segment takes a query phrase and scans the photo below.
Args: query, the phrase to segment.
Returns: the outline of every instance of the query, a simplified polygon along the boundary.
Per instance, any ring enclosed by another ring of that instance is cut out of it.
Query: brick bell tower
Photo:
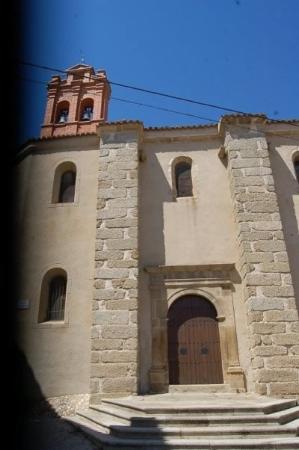
[[[44,122],[41,128],[41,137],[47,137],[82,134],[90,132],[95,132],[98,124],[107,120],[108,109],[108,105],[111,89],[104,70],[99,70],[95,72],[92,66],[81,63],[66,70],[67,75],[64,80],[59,76],[53,76],[48,84],[48,95],[46,108]]]

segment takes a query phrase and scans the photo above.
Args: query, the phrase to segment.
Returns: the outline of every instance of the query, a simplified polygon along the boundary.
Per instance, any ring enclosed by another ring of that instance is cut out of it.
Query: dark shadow
[[[294,196],[299,196],[299,184],[294,174],[286,164],[276,149],[281,145],[289,146],[290,142],[280,137],[279,140],[279,144],[271,145],[270,157],[275,186],[278,202],[279,210],[281,218],[283,231],[287,250],[294,289],[296,302],[297,302],[297,309],[299,309],[299,273],[298,269],[299,257],[299,234],[298,229],[299,225],[295,210],[294,201]],[[291,160],[290,164],[294,164]]]
[[[110,432],[108,434],[90,427],[86,424],[74,424],[75,427],[84,432],[89,439],[97,445],[97,449],[99,449],[98,444],[102,444],[105,449],[113,445],[113,448],[119,447],[120,448],[140,450],[152,448],[158,450],[162,444],[163,449],[173,448],[173,445],[167,445],[166,440],[166,436],[161,427],[161,423],[156,418],[150,416],[141,416],[131,417],[129,425],[119,424],[114,424],[109,427]],[[174,430],[173,434],[178,434],[174,437],[178,438],[181,437],[179,432]],[[151,440],[151,446],[145,444],[145,440]]]
[[[164,231],[165,230],[163,204],[168,203],[176,203],[174,196],[174,191],[171,184],[173,180],[168,181],[162,168],[162,163],[158,160],[158,155],[165,160],[164,154],[169,154],[168,159],[168,170],[171,171],[170,162],[175,158],[179,157],[187,152],[192,161],[192,153],[205,152],[220,146],[220,141],[215,139],[207,142],[202,142],[196,144],[189,142],[186,137],[186,143],[182,142],[168,143],[164,145],[158,143],[159,150],[157,152],[152,148],[153,144],[148,144],[147,150],[143,162],[140,163],[139,184],[139,190],[142,201],[140,205],[140,216],[139,233],[141,237],[140,244],[140,262],[141,266],[151,266],[164,265],[166,261]],[[196,180],[192,180],[192,184],[196,184]]]
[[[143,200],[140,206],[140,222],[139,226],[141,239],[139,244],[140,246],[140,263],[152,266],[165,264],[164,220],[163,211],[163,203],[173,201],[171,187],[166,178],[156,155],[152,154],[147,157],[146,161],[140,164],[139,190],[140,196]]]
[[[139,252],[139,269],[138,284],[139,292],[142,292],[142,297],[139,302],[138,308],[139,340],[138,338],[139,352],[139,356],[140,380],[146,380],[148,373],[148,369],[147,364],[149,352],[152,346],[152,341],[151,330],[149,330],[148,323],[151,317],[151,301],[149,297],[149,279],[148,275],[144,270],[145,266],[150,265],[165,265],[164,219],[163,210],[163,203],[172,201],[171,189],[155,154],[153,153],[143,162],[139,162],[139,187],[140,197],[143,201],[139,205],[140,210],[139,219],[139,240],[138,244]],[[139,386],[139,393],[143,394],[148,392],[148,383],[143,381],[143,384]]]
[[[58,415],[45,398],[25,355],[15,343],[14,354],[14,368],[15,421],[15,447],[19,450],[42,449],[42,441],[43,437],[37,428],[34,435],[28,431],[32,428],[32,423],[43,417],[59,419]]]
[[[163,448],[169,448],[174,447],[166,444],[166,436],[161,428],[161,424],[156,418],[148,416],[149,417],[132,417],[130,421],[131,422],[129,426],[120,425],[111,427],[111,432],[112,436],[117,436],[119,437],[124,434],[132,439],[138,439],[138,435],[140,440],[140,441],[144,441],[144,436],[152,440],[151,446],[146,446],[145,448],[155,448],[160,446],[158,445],[163,445]],[[142,429],[146,428],[146,432],[142,435]],[[179,434],[175,437],[178,438]],[[144,447],[139,447],[141,449]]]
[[[44,396],[24,353],[15,345],[14,382],[15,391],[14,408],[15,412],[13,433],[9,438],[9,447],[18,450],[95,450],[100,448],[92,444],[66,420],[58,415]]]

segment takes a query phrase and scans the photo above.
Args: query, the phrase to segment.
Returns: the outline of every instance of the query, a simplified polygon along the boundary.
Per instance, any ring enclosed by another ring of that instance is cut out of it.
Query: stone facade
[[[270,162],[268,145],[264,130],[266,117],[256,117],[245,120],[226,117],[221,124],[225,129],[224,147],[228,161],[228,169],[235,212],[235,218],[238,225],[239,265],[244,291],[244,300],[247,306],[252,369],[256,392],[268,395],[294,395],[299,393],[298,376],[299,359],[298,354],[298,313],[295,302],[293,286],[275,188]]]
[[[102,398],[169,391],[168,314],[170,307],[187,295],[205,299],[214,307],[219,335],[223,385],[229,390],[281,397],[294,397],[299,395],[299,336],[298,323],[299,289],[298,269],[299,261],[299,186],[293,163],[299,156],[299,129],[287,121],[273,122],[262,115],[231,115],[222,117],[218,125],[146,128],[139,121],[104,122],[108,99],[108,86],[94,108],[97,122],[55,124],[53,113],[58,105],[49,96],[41,138],[27,143],[17,159],[18,198],[15,219],[18,255],[18,287],[17,300],[19,331],[18,341],[36,381],[54,409],[72,412],[82,399],[96,405]],[[56,268],[67,274],[67,282],[64,319],[60,321],[40,320],[41,288],[45,274]],[[74,168],[76,172],[75,195],[71,203],[53,201],[53,187],[60,167]],[[174,165],[179,161],[192,161],[193,196],[177,197]],[[67,83],[61,82],[62,88],[74,97],[73,119],[77,119],[83,83],[72,78],[77,69],[81,74],[92,69],[80,66],[69,71]],[[84,86],[92,96],[94,80]],[[83,134],[81,124],[88,133]],[[59,135],[62,128],[66,136]]]
[[[95,403],[99,402],[102,396],[112,395],[119,396],[128,393],[137,393],[138,367],[138,269],[138,147],[140,127],[137,123],[131,129],[120,127],[102,127],[100,135],[99,167],[98,178],[97,221],[95,263],[95,273],[92,332],[91,375],[91,402]]]

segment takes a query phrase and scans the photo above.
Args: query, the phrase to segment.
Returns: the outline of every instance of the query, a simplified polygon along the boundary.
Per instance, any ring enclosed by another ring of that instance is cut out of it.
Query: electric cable
[[[121,101],[122,102],[131,104],[135,104],[139,106],[160,110],[177,114],[187,116],[194,117],[202,120],[206,120],[212,122],[216,124],[219,122],[219,119],[213,119],[196,115],[191,113],[187,113],[179,111],[161,107],[156,106],[134,101],[128,99],[124,99],[116,97],[111,97],[111,100]],[[19,77],[19,79],[37,84],[47,85],[49,83],[46,81],[36,80],[24,77]],[[234,126],[240,129],[245,130],[251,132],[255,131],[250,128],[239,124]],[[297,143],[298,140],[289,136],[282,135],[283,137],[289,140],[293,141]],[[274,133],[267,131],[268,135],[277,137],[278,135]],[[293,125],[293,124],[288,122],[288,125]]]
[[[173,95],[166,93],[161,92],[142,88],[135,86],[125,84],[112,81],[107,79],[108,83],[121,87],[147,93],[153,95],[161,96],[179,101],[181,101],[199,105],[216,109],[231,112],[238,114],[248,115],[250,113],[218,105],[178,96]],[[19,63],[25,65],[46,70],[52,71],[60,73],[67,74],[67,71],[50,67],[49,66],[41,65],[34,63],[19,60]],[[289,122],[290,125],[298,128],[299,125]],[[279,120],[270,118],[268,119],[274,122],[280,122]],[[91,78],[96,78],[93,75]],[[90,77],[84,76],[89,79]]]

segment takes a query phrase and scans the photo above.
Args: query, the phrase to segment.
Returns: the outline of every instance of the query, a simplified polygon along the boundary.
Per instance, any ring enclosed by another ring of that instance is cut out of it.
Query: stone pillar
[[[138,342],[137,338],[138,262],[137,240],[138,226],[138,143],[141,126],[136,123],[124,125],[106,125],[100,128],[100,137],[97,215],[94,294],[92,321],[91,386],[91,403],[98,403],[104,397],[124,396],[138,393]]]
[[[54,114],[54,109],[56,97],[56,89],[53,93],[53,90],[48,96],[48,100],[46,105],[46,109],[44,117],[44,126],[49,125],[51,125],[53,120]]]
[[[68,122],[72,123],[78,120],[77,113],[78,103],[78,99],[80,91],[81,90],[77,87],[74,87],[71,95],[64,96],[67,101],[69,101],[69,107]]]
[[[298,346],[299,342],[298,319],[291,276],[288,262],[288,258],[269,157],[269,152],[264,130],[266,123],[266,116],[250,116],[245,118],[238,116],[225,116],[220,123],[220,131],[225,137],[223,150],[226,154],[236,221],[238,227],[239,267],[244,289],[244,298],[247,308],[251,358],[251,390],[264,395],[279,396],[294,396],[299,394],[299,365]]]
[[[149,268],[146,269],[150,274],[151,309],[152,341],[152,365],[149,373],[150,391],[153,393],[161,393],[168,392],[169,386],[168,359],[167,349],[168,345],[167,340],[167,313],[168,309],[164,278],[162,274],[156,273]]]

